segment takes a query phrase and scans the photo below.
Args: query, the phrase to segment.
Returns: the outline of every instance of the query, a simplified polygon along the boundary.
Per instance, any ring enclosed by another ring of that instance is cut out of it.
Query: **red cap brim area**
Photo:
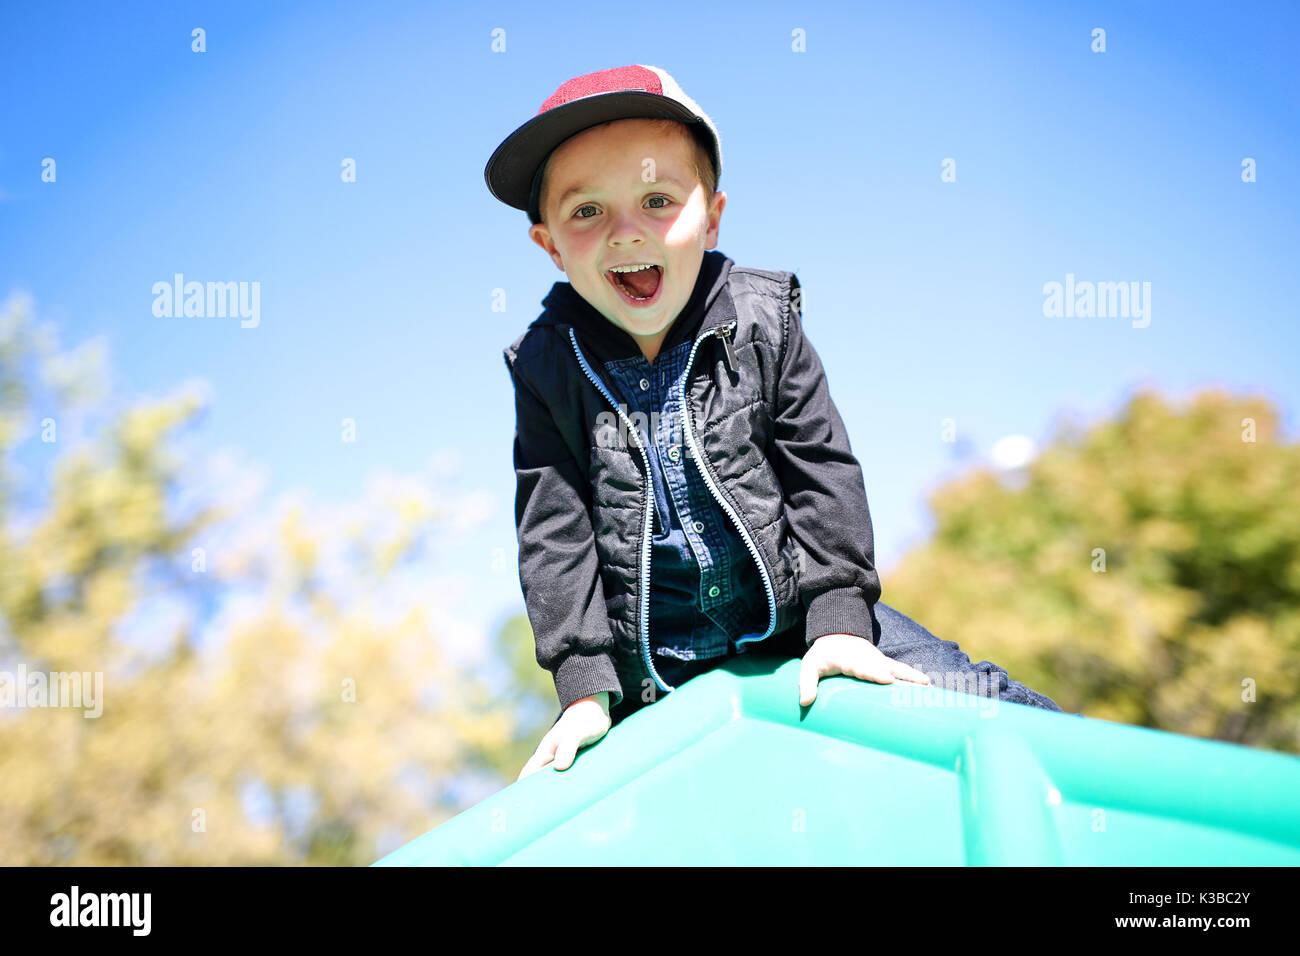
[[[547,110],[522,125],[499,145],[485,167],[485,180],[491,193],[507,205],[528,212],[534,175],[551,152],[572,136],[588,128],[613,120],[635,118],[676,120],[688,124],[701,122],[700,118],[684,105],[660,95],[643,91],[625,90],[587,96]]]

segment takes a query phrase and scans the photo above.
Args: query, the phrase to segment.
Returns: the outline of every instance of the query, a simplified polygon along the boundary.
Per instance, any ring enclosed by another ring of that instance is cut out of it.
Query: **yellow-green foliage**
[[[1018,487],[982,470],[942,487],[930,500],[937,526],[932,541],[907,556],[884,583],[884,601],[915,617],[939,636],[957,641],[974,660],[993,659],[1015,678],[1054,698],[1063,708],[1095,717],[1300,753],[1300,446],[1280,441],[1276,411],[1266,400],[1206,391],[1181,408],[1148,391],[1135,395],[1116,420],[1083,431],[1065,428],[1032,464]]]
[[[242,542],[231,531],[251,518],[208,506],[179,511],[185,476],[169,446],[201,407],[189,396],[122,406],[90,443],[71,443],[75,412],[52,413],[54,370],[68,367],[68,356],[49,355],[20,301],[0,317],[0,670],[103,672],[102,716],[88,717],[79,708],[0,708],[0,843],[6,864],[367,864],[383,849],[413,838],[464,807],[466,800],[445,790],[448,782],[478,773],[488,791],[513,780],[523,762],[520,740],[536,728],[515,726],[511,683],[487,682],[450,659],[429,620],[431,597],[396,609],[384,600],[386,576],[438,530],[438,510],[414,496],[390,495],[351,524],[310,522],[292,505],[256,527],[261,537]],[[160,593],[189,612],[179,618],[147,614],[133,623],[137,640],[127,640],[122,624]],[[197,641],[202,607],[214,605],[227,620],[211,643]],[[324,541],[348,538],[343,569],[323,568]],[[29,489],[17,478],[46,459],[49,487]],[[255,785],[266,798],[262,820],[245,814],[244,791]],[[48,418],[60,429],[54,442],[41,442],[41,422]],[[26,456],[22,472],[6,460],[21,450]]]

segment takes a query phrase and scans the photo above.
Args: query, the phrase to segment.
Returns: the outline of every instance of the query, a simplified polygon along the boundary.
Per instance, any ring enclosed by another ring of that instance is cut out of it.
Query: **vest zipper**
[[[647,670],[660,688],[666,692],[671,692],[674,688],[669,687],[653,667],[649,651],[648,612],[650,585],[649,575],[651,543],[651,518],[655,511],[654,490],[648,454],[635,427],[604,384],[592,370],[578,345],[574,329],[570,325],[569,336],[576,356],[584,372],[593,384],[613,407],[624,423],[642,455],[645,472],[645,506],[643,516],[643,533],[640,560],[640,595],[638,627],[642,660]]]
[[[725,347],[727,364],[731,371],[739,373],[738,366],[731,340],[731,333],[735,326],[735,320],[721,327],[718,334],[721,337]]]
[[[695,440],[691,418],[691,411],[686,392],[694,356],[700,344],[711,334],[719,336],[726,347],[729,368],[737,372],[730,337],[739,320],[732,320],[705,333],[696,340],[688,357],[680,388],[680,398],[683,414],[685,434],[697,464],[702,463],[701,473],[709,490],[739,530],[762,576],[770,611],[770,618],[767,631],[761,635],[751,635],[738,638],[735,643],[739,646],[748,642],[766,639],[775,629],[777,614],[776,602],[769,574],[756,545],[736,512],[720,493],[711,470],[711,465],[703,455]]]

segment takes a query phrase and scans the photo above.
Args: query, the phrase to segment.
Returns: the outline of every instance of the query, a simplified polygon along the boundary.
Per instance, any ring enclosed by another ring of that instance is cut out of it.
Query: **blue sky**
[[[265,466],[272,494],[306,488],[325,501],[355,502],[375,470],[417,474],[436,461],[460,461],[459,490],[493,503],[479,533],[444,559],[464,579],[465,614],[488,623],[523,606],[514,569],[512,397],[500,350],[534,318],[559,271],[526,236],[527,216],[492,199],[481,176],[491,150],[568,77],[640,62],[667,68],[721,129],[727,199],[718,248],[741,265],[798,271],[807,325],[866,476],[879,562],[886,571],[927,532],[926,493],[970,463],[940,438],[945,417],[980,456],[1007,434],[1047,441],[1058,416],[1105,417],[1142,384],[1179,396],[1212,384],[1274,400],[1292,437],[1300,404],[1298,132],[1300,76],[1293,66],[1300,16],[1294,4],[1109,3],[659,4],[645,17],[613,4],[125,3],[5,4],[0,15],[0,297],[23,290],[68,346],[102,335],[123,395],[161,394],[194,377],[212,386],[202,440]],[[179,272],[191,280],[259,282],[260,324],[244,329],[237,318],[156,318],[151,287]],[[1043,316],[1043,285],[1075,280],[1151,283],[1151,321]],[[357,182],[340,181],[343,158],[356,159]],[[206,30],[206,53],[191,52],[192,28]],[[357,441],[340,440],[341,419],[357,421]],[[1257,182],[1241,182],[1243,158],[1256,160]],[[56,182],[41,182],[44,158],[56,160]],[[491,311],[495,288],[506,289],[507,312]],[[1105,53],[1090,49],[1096,27],[1106,29]],[[940,181],[946,158],[956,160],[956,182]],[[505,30],[506,52],[491,51],[495,28]],[[793,30],[806,35],[806,52],[791,51]],[[33,443],[18,450],[35,465],[42,451]]]

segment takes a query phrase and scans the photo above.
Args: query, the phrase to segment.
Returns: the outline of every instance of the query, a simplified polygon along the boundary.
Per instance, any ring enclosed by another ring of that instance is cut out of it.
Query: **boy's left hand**
[[[809,706],[815,701],[819,679],[827,676],[842,675],[884,684],[893,683],[895,678],[925,685],[931,684],[926,674],[906,664],[886,656],[868,639],[856,635],[840,634],[829,634],[817,638],[803,657],[799,680],[800,706]]]

